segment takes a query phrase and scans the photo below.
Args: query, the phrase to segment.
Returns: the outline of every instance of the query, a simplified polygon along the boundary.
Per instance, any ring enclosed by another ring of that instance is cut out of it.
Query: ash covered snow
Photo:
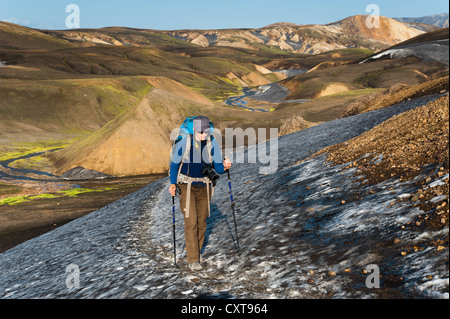
[[[448,298],[448,248],[438,251],[434,247],[400,257],[401,246],[393,244],[394,238],[401,239],[401,245],[448,236],[448,229],[435,232],[402,231],[401,226],[422,212],[417,208],[411,208],[406,201],[396,201],[401,195],[415,192],[415,180],[403,182],[393,179],[377,185],[361,185],[355,181],[356,168],[340,171],[342,167],[327,165],[325,155],[308,159],[314,153],[330,145],[341,143],[370,129],[394,115],[429,102],[435,95],[398,104],[388,108],[328,122],[279,138],[279,166],[275,174],[259,174],[259,164],[234,164],[231,175],[241,253],[236,253],[236,240],[226,177],[222,176],[215,191],[203,254],[205,271],[189,272],[185,261],[183,223],[177,198],[176,232],[178,269],[173,266],[172,203],[168,191],[169,179],[162,179],[99,210],[0,254],[0,298],[193,298],[197,297],[226,298],[370,298],[396,297],[409,298]],[[363,270],[370,264],[378,265],[382,276],[379,289],[366,287],[366,276]],[[79,287],[65,285],[69,274],[65,268],[75,264],[79,269]],[[357,197],[362,192],[369,195]]]

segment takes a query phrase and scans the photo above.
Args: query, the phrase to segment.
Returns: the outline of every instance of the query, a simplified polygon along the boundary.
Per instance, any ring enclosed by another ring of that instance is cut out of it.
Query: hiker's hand
[[[226,170],[230,169],[231,167],[231,162],[228,157],[225,157],[223,163],[225,171]]]
[[[176,192],[176,186],[175,184],[171,184],[169,188],[169,193],[170,191],[171,196],[175,196]]]

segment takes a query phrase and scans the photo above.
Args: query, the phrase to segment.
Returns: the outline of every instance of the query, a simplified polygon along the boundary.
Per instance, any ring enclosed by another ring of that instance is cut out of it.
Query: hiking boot
[[[188,263],[188,267],[193,271],[195,271],[202,270],[203,268],[200,264],[199,262],[194,262],[192,263]]]

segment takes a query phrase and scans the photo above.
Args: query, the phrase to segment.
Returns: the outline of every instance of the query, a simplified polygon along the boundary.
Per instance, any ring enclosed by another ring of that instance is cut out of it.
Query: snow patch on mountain
[[[359,63],[361,64],[370,61],[376,60],[381,58],[388,55],[390,59],[396,59],[408,57],[413,56],[421,57],[428,61],[438,61],[444,63],[449,67],[449,42],[448,38],[443,40],[439,40],[416,44],[405,45],[383,51],[364,60]]]

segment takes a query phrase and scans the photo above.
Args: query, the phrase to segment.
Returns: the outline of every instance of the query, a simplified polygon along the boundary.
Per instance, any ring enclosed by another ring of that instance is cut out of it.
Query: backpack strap
[[[190,134],[187,134],[186,141],[186,145],[185,150],[182,157],[179,167],[177,177],[177,181],[179,184],[179,179],[181,174],[181,170],[184,162],[189,159],[192,138]]]
[[[210,135],[207,140],[207,144],[206,144],[208,156],[209,163],[212,164],[213,160],[212,157],[212,139]]]

